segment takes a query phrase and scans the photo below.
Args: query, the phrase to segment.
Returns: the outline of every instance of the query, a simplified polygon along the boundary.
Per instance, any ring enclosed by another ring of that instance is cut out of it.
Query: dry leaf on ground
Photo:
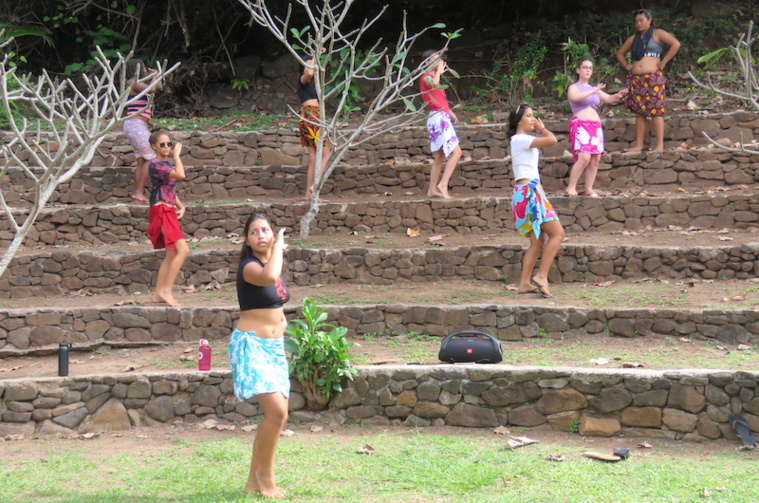
[[[504,426],[499,426],[493,430],[494,433],[500,435],[506,435],[510,433],[510,430]]]
[[[280,434],[280,436],[285,437],[290,437],[295,435],[295,433],[294,431],[290,429],[285,429],[287,430],[283,430]]]
[[[198,428],[205,429],[211,429],[217,425],[218,423],[216,420],[212,419],[206,419],[208,420],[202,422],[197,425]]]
[[[642,363],[632,361],[634,362],[623,362],[622,365],[623,368],[642,368],[646,366]]]
[[[407,228],[407,236],[410,237],[418,237],[420,234],[420,229],[415,229]]]
[[[654,447],[649,443],[650,442],[645,441],[638,445],[639,448],[646,449],[650,449]]]
[[[545,459],[549,461],[552,461],[561,462],[565,460],[564,456],[560,454],[552,453],[546,458]]]
[[[319,432],[323,430],[323,427],[320,425],[311,425],[310,427],[310,431],[313,432]]]
[[[509,440],[507,442],[509,447],[513,449],[533,444],[538,443],[538,441],[527,437],[519,437],[509,436]]]
[[[250,425],[246,425],[241,428],[241,431],[245,432],[249,432],[257,430],[258,426],[257,424],[248,424]]]
[[[357,453],[370,455],[375,453],[375,449],[370,445],[366,444],[360,448],[357,452]]]

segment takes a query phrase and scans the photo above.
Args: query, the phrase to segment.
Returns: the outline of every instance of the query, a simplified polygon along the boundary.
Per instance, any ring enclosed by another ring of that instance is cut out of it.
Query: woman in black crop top
[[[263,409],[264,417],[260,424],[255,438],[250,469],[245,491],[259,493],[266,497],[282,497],[285,491],[276,485],[274,473],[274,459],[279,436],[287,420],[290,384],[283,337],[287,324],[283,308],[284,304],[290,297],[282,276],[285,245],[283,228],[275,236],[272,230],[270,220],[263,214],[253,214],[244,225],[244,237],[237,277],[237,287],[241,313],[229,342],[229,356],[233,377],[235,395],[242,401],[255,397]]]
[[[311,200],[315,178],[315,169],[317,157],[317,139],[319,135],[319,126],[314,123],[320,119],[320,112],[318,96],[313,80],[315,69],[304,66],[303,72],[297,83],[297,91],[301,105],[301,119],[299,123],[299,128],[301,140],[301,145],[307,148],[309,159],[307,175],[306,199]],[[325,168],[331,152],[330,146],[324,137],[321,164],[322,173]],[[311,55],[301,54],[307,64],[314,64],[314,59]],[[323,47],[321,53],[326,51]]]
[[[681,44],[674,35],[662,29],[654,27],[651,13],[644,8],[635,12],[635,34],[627,38],[616,53],[617,60],[629,73],[627,77],[627,86],[629,90],[627,97],[628,108],[635,114],[635,145],[627,152],[638,152],[643,150],[647,127],[647,117],[651,117],[652,128],[656,139],[656,145],[651,145],[652,150],[661,152],[665,149],[664,136],[666,105],[666,81],[664,70],[666,66],[679,50]],[[632,61],[628,63],[626,55],[630,51]],[[666,54],[662,54],[665,46],[668,47]]]

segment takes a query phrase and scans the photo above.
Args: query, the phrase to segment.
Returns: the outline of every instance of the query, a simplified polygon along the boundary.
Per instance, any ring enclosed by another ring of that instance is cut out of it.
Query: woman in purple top
[[[612,95],[604,93],[605,84],[591,85],[589,81],[593,71],[593,64],[591,60],[586,59],[581,61],[577,69],[578,81],[569,86],[567,93],[573,116],[569,124],[569,137],[574,163],[571,169],[568,185],[565,191],[567,196],[574,196],[578,195],[576,186],[584,170],[585,174],[585,185],[584,196],[598,197],[597,193],[593,191],[593,187],[602,155],[604,151],[603,128],[597,108],[600,103],[613,103],[619,101],[629,90],[624,89]]]

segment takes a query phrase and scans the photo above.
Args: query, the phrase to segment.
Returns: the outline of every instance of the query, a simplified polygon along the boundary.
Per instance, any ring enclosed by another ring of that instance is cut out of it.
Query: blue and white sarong
[[[450,114],[444,111],[431,111],[427,120],[427,127],[430,139],[430,148],[432,152],[436,152],[442,148],[446,159],[459,143],[458,137],[454,128],[452,118]]]
[[[284,348],[284,338],[270,339],[255,336],[255,332],[242,332],[235,328],[230,338],[228,354],[232,371],[235,396],[242,401],[259,394],[280,392],[289,399],[290,389],[290,382],[289,371]]]

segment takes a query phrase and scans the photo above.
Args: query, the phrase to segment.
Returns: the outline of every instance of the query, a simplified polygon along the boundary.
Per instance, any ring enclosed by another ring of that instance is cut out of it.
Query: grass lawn
[[[506,448],[507,437],[478,429],[429,429],[341,427],[316,433],[298,424],[290,426],[298,433],[281,440],[277,463],[278,483],[288,491],[285,501],[376,502],[605,502],[609,501],[640,502],[698,501],[759,502],[759,475],[756,451],[736,452],[732,442],[700,444],[649,439],[653,449],[636,448],[644,439],[585,439],[577,435],[522,431],[511,433],[539,439],[540,443],[513,450]],[[151,439],[151,429],[106,435],[90,441],[52,438],[0,443],[0,501],[91,502],[216,502],[263,501],[260,497],[243,494],[253,435],[239,432],[204,432],[186,427],[166,439]],[[590,449],[609,453],[614,445],[627,445],[633,452],[627,461],[609,464],[584,458],[581,453]],[[367,443],[376,450],[370,455],[357,453]],[[549,454],[563,454],[564,462],[547,461]]]

